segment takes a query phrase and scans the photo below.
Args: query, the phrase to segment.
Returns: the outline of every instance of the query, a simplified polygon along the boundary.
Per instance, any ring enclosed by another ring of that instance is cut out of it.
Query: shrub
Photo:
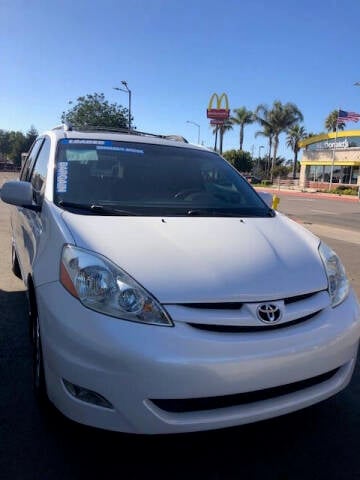
[[[342,186],[338,186],[337,188],[331,190],[331,193],[334,193],[342,195],[357,195],[358,189],[358,187],[351,187],[343,185]]]
[[[240,172],[248,172],[252,170],[253,166],[252,158],[249,152],[246,152],[241,150],[237,150],[233,149],[223,153],[223,157],[230,163]]]

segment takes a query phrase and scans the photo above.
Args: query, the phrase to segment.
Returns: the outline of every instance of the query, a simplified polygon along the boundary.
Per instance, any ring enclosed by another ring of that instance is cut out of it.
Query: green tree
[[[34,126],[31,126],[25,136],[21,131],[10,131],[0,130],[0,157],[5,160],[9,160],[19,167],[21,164],[21,154],[27,152],[38,135],[38,133]]]
[[[231,123],[235,124],[236,125],[240,125],[239,148],[241,150],[243,149],[244,131],[245,124],[246,125],[253,124],[254,120],[254,116],[252,111],[246,109],[246,107],[242,107],[240,108],[232,110],[235,114],[236,115],[230,118]]]
[[[256,110],[256,118],[260,119],[268,124],[268,128],[273,134],[273,152],[270,173],[270,179],[272,182],[273,176],[273,171],[279,143],[279,138],[280,134],[286,131],[291,127],[303,119],[303,115],[295,104],[289,102],[283,105],[280,101],[275,101],[270,111],[265,105],[259,105]]]
[[[21,164],[21,153],[26,152],[26,137],[22,132],[18,131],[10,131],[9,134],[10,147],[10,151],[8,155],[8,159],[14,163],[15,165],[20,166]]]
[[[288,175],[292,170],[292,166],[287,165],[293,162],[290,162],[283,157],[279,156],[275,159],[274,163],[273,176],[274,178],[279,177],[287,177]]]
[[[325,122],[325,128],[329,131],[336,132],[336,128],[339,130],[344,130],[345,126],[344,122],[337,124],[338,115],[339,111],[338,110],[334,110],[326,117]]]
[[[245,151],[232,149],[227,151],[223,153],[223,157],[236,168],[239,172],[251,172],[253,165],[252,159],[250,153]]]
[[[291,167],[289,167],[285,165],[275,165],[273,171],[273,176],[274,178],[279,177],[283,177],[283,178],[287,177],[291,170]]]
[[[128,109],[115,103],[111,104],[106,100],[103,93],[96,93],[78,97],[75,105],[66,112],[62,112],[61,121],[67,121],[76,126],[80,127],[95,126],[109,128],[128,128]]]
[[[2,159],[7,160],[9,154],[11,150],[10,133],[10,132],[0,129],[0,157],[2,157]]]
[[[291,148],[294,153],[293,167],[292,176],[294,180],[296,178],[298,153],[300,149],[298,144],[300,140],[304,139],[307,135],[304,127],[297,124],[288,129],[287,134],[286,143],[289,148]]]
[[[32,125],[28,131],[27,132],[25,137],[24,148],[23,152],[28,152],[36,139],[38,135],[38,132],[36,128]]]
[[[267,157],[257,157],[253,159],[253,172],[255,176],[261,179],[266,179],[267,177],[267,171],[268,161]]]

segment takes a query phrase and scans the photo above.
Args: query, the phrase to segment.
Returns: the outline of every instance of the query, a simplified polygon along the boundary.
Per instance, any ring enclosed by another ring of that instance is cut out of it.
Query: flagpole
[[[328,192],[329,191],[330,193],[332,185],[333,181],[334,162],[335,160],[335,152],[337,141],[338,130],[338,126],[340,107],[338,110],[338,113],[336,121],[336,128],[334,145],[333,149],[332,160],[331,170],[329,186]]]

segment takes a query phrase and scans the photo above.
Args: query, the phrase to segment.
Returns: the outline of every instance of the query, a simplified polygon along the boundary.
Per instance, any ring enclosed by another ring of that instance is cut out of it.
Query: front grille
[[[264,325],[266,324],[246,326],[246,325],[241,326],[233,325],[218,325],[191,323],[187,323],[192,327],[201,330],[222,333],[242,333],[261,332],[269,330],[273,330],[283,328],[288,328],[311,319],[318,314],[321,310],[295,320],[284,323],[272,325]]]
[[[181,413],[211,410],[249,404],[256,402],[272,399],[296,392],[319,384],[328,380],[338,372],[338,368],[321,375],[297,382],[263,390],[230,395],[225,396],[181,399],[151,399],[152,402],[159,408],[165,411],[175,413]]]
[[[313,293],[309,293],[301,295],[290,297],[284,299],[284,303],[285,305],[293,303],[307,299],[315,295],[320,292],[311,292]]]
[[[327,290],[320,290],[283,298],[276,300],[273,299],[269,300],[243,302],[200,302],[172,304],[170,303],[165,305],[169,312],[175,323],[181,323],[186,324],[195,329],[204,331],[222,333],[243,333],[269,331],[284,328],[290,328],[319,316],[322,311],[330,306],[330,299]],[[279,323],[269,324],[260,321],[258,313],[258,308],[263,304],[276,302],[281,311],[281,319]]]
[[[238,310],[243,306],[243,302],[216,302],[212,303],[208,302],[209,303],[186,303],[176,304],[183,307],[199,309],[206,309],[229,310]],[[319,293],[319,291],[315,291],[317,292],[312,292],[300,295],[289,297],[283,299],[285,305],[290,304],[310,298],[315,295]],[[281,299],[269,300],[262,302],[264,303],[281,300]]]
[[[229,310],[233,310],[240,309],[243,305],[243,303],[239,302],[223,302],[219,303],[192,303],[178,304],[184,307],[190,308],[203,309]]]

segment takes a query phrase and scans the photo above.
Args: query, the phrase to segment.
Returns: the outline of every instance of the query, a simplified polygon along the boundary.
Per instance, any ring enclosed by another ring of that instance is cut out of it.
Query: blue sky
[[[134,122],[138,129],[159,133],[184,135],[190,141],[197,142],[197,127],[185,122],[189,120],[201,125],[201,139],[206,145],[213,146],[213,136],[205,114],[211,93],[227,92],[231,109],[243,106],[253,110],[260,103],[271,105],[274,100],[296,103],[304,115],[304,125],[307,131],[318,132],[323,130],[324,119],[332,109],[339,108],[360,112],[360,88],[352,84],[360,79],[359,40],[360,3],[356,0],[271,0],[182,0],[101,0],[51,0],[0,0],[0,128],[26,131],[33,124],[40,132],[60,123],[60,116],[69,101],[88,93],[103,92],[109,101],[127,105],[127,94],[113,90],[124,78],[132,90]],[[253,125],[245,129],[244,149],[257,153],[260,145],[267,145],[261,137],[253,137],[259,126]],[[224,137],[224,149],[238,148],[238,127]],[[283,136],[279,153],[291,159]],[[348,128],[356,128],[356,124],[350,123]]]

